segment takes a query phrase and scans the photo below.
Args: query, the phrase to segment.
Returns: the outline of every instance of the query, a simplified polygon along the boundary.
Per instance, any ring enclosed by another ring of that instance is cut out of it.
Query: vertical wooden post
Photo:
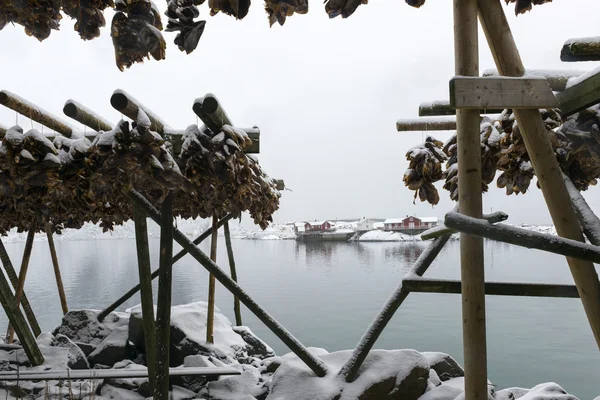
[[[487,379],[484,262],[482,238],[461,233],[460,240],[462,295],[463,339],[465,367],[465,395],[467,400],[488,400]],[[482,183],[480,141],[480,119],[479,110],[457,110],[458,177],[459,181],[459,213],[478,218],[482,218]],[[479,76],[477,0],[454,0],[454,25],[455,71],[456,76]]]
[[[148,368],[150,385],[152,390],[155,386],[156,350],[156,332],[154,314],[154,307],[152,290],[151,265],[148,240],[146,214],[135,205],[133,211],[135,231],[136,246],[139,272],[141,305],[146,359],[146,363]]]
[[[14,290],[18,285],[18,277],[3,243],[0,238],[0,258]],[[41,333],[41,329],[29,302],[27,297],[23,291],[23,295],[21,301],[27,319],[30,325],[33,332],[34,337],[38,337]]]
[[[58,260],[54,242],[53,237],[52,227],[49,221],[45,221],[45,229],[52,261],[59,295],[62,309],[63,315],[68,312],[68,308],[61,275]]]
[[[28,269],[30,257],[32,249],[34,238],[35,233],[37,226],[37,218],[34,218],[31,224],[29,232],[28,232],[23,256],[21,266],[19,273],[19,279],[18,284],[15,290],[15,296],[16,306],[20,308],[20,304],[24,289],[24,285]],[[12,343],[14,339],[14,331],[13,326],[9,323],[7,334],[7,342]]]
[[[231,241],[230,232],[228,222],[224,223],[224,230],[225,240],[227,251],[230,267],[231,277],[233,281],[237,283],[237,275],[234,257]],[[242,319],[241,315],[240,302],[238,297],[234,295],[234,312],[235,314],[236,326],[240,326],[243,325]]]
[[[215,295],[215,289],[216,283],[214,275],[211,272],[209,278],[208,301],[207,326],[207,337],[206,341],[209,343],[214,343],[213,331],[214,319]],[[213,215],[212,220],[211,245],[210,257],[213,262],[216,262],[217,254],[217,243],[218,235],[217,237],[218,229],[217,225],[218,221],[216,215]]]
[[[169,400],[169,376],[170,354],[170,327],[171,305],[172,277],[173,226],[172,208],[173,198],[173,192],[169,192],[161,206],[161,217],[160,222],[161,228],[159,269],[160,267],[157,307],[157,319],[156,323],[157,341],[156,366],[155,375],[154,399],[159,400]]]
[[[546,129],[538,110],[513,110],[549,211],[558,234],[565,238],[583,241],[583,236],[567,190]],[[524,76],[525,70],[501,4],[499,0],[479,0],[479,16],[490,48],[500,74],[506,76]],[[599,349],[600,347],[600,280],[592,262],[566,257],[570,269]]]

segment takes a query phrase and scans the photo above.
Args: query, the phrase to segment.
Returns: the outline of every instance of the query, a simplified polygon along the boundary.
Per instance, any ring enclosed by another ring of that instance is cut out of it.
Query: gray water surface
[[[233,240],[240,284],[268,311],[307,346],[322,347],[330,351],[353,348],[366,328],[403,276],[425,247],[426,243],[297,243],[293,241],[267,241]],[[488,361],[489,379],[500,388],[512,386],[531,387],[539,383],[553,381],[581,399],[590,400],[600,394],[600,355],[579,300],[505,297],[487,297]],[[138,282],[135,241],[126,240],[60,241],[56,242],[69,309],[91,308],[100,310]],[[400,308],[376,344],[376,348],[393,349],[412,348],[422,351],[442,351],[450,354],[462,363],[461,301],[458,295],[426,294],[412,293]],[[561,256],[486,241],[486,281],[522,281],[573,284],[565,259]],[[35,242],[25,289],[44,331],[60,324],[61,310],[46,242]],[[207,300],[208,272],[187,255],[174,266],[173,305]],[[449,242],[427,273],[427,277],[459,279],[459,242]],[[286,347],[246,309],[242,308],[244,322],[279,354],[287,352]],[[233,299],[225,289],[217,284],[217,306],[233,321]],[[24,243],[10,243],[5,246],[18,269]],[[219,242],[218,263],[229,269],[223,241]],[[151,240],[153,266],[158,267],[158,240]],[[140,303],[137,295],[119,309],[124,309]],[[6,317],[0,312],[0,325],[6,327]],[[203,243],[200,247],[208,253],[208,243]]]

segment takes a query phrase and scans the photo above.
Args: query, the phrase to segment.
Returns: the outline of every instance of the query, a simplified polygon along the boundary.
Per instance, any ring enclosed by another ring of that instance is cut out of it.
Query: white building
[[[357,222],[357,226],[356,230],[359,231],[368,231],[376,229],[375,224],[377,224],[383,222],[383,219],[371,218],[362,218]]]

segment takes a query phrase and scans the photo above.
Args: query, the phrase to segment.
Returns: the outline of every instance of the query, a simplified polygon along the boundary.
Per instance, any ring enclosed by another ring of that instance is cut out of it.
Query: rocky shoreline
[[[313,348],[309,349],[327,364],[332,372],[323,378],[318,378],[292,353],[277,357],[272,349],[246,327],[234,327],[228,319],[217,310],[215,314],[214,345],[205,342],[206,303],[199,302],[172,307],[170,367],[232,367],[240,371],[240,375],[211,378],[197,376],[171,377],[172,399],[253,400],[393,400],[464,400],[464,370],[449,354],[408,350],[373,350],[362,365],[354,382],[347,383],[337,376],[337,372],[351,354],[350,350],[328,353],[325,349]],[[41,366],[31,367],[23,350],[19,345],[0,344],[0,371],[44,371],[72,369],[146,369],[141,309],[137,306],[123,313],[112,313],[101,323],[96,319],[97,311],[89,310],[72,311],[65,315],[60,325],[50,333],[43,333],[37,340],[46,361]],[[0,381],[0,398],[13,399],[151,399],[148,378],[70,381]],[[531,389],[513,388],[498,390],[490,383],[489,400],[579,400],[554,383],[544,383]]]

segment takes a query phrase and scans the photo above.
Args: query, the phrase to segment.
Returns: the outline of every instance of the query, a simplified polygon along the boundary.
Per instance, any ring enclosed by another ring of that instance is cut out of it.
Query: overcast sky
[[[270,176],[283,179],[293,192],[285,191],[275,221],[369,217],[392,218],[409,214],[442,217],[453,205],[439,183],[441,202],[433,208],[425,203],[413,204],[413,193],[403,186],[402,178],[407,166],[405,151],[421,142],[422,133],[400,133],[395,130],[396,119],[416,117],[421,102],[448,98],[448,81],[454,74],[452,14],[452,0],[430,0],[420,9],[411,8],[401,0],[381,0],[362,6],[348,19],[329,20],[320,1],[311,1],[309,14],[289,17],[285,25],[270,28],[261,2],[253,4],[248,16],[242,22],[223,15],[208,17],[207,3],[200,7],[201,14],[209,19],[197,51],[186,56],[173,44],[174,34],[166,33],[168,59],[158,62],[149,60],[121,73],[116,67],[109,27],[105,27],[100,38],[87,42],[80,40],[68,16],[61,22],[61,30],[42,43],[25,35],[22,26],[7,26],[0,34],[0,87],[14,92],[62,117],[62,105],[72,97],[115,123],[121,117],[109,104],[110,95],[117,88],[125,89],[175,128],[182,128],[197,122],[191,108],[194,99],[210,92],[218,96],[235,125],[243,127],[259,126],[261,130],[261,164]],[[592,69],[596,63],[561,63],[559,56],[563,42],[571,38],[597,35],[597,17],[600,13],[600,0],[556,0],[515,18],[512,5],[505,7],[526,68],[567,69]],[[503,210],[511,216],[509,222],[551,223],[540,192],[532,183],[532,190],[524,196],[508,196],[494,186],[484,197],[485,210]],[[494,68],[494,64],[481,31],[480,69]],[[0,123],[10,126],[15,122],[15,113],[3,107],[0,111]],[[584,194],[594,209],[600,208],[598,189],[594,188]],[[18,122],[26,129],[32,126],[28,119],[20,117]],[[438,139],[447,140],[449,132],[434,134]],[[155,0],[162,12],[167,7],[163,1]],[[107,13],[108,26],[113,13]]]

